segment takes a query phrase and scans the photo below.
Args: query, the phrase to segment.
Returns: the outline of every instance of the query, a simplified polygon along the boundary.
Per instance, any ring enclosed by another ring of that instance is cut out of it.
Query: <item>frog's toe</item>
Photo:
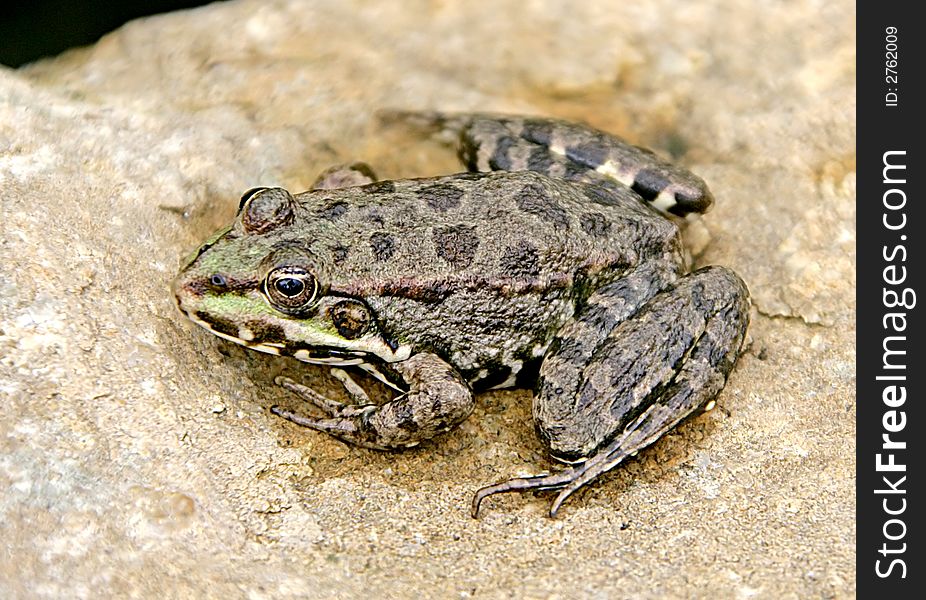
[[[273,381],[279,386],[291,392],[320,409],[329,417],[341,416],[345,416],[345,411],[349,406],[335,400],[329,399],[308,386],[302,385],[287,377],[283,376],[279,376]]]
[[[546,474],[516,478],[481,488],[475,493],[472,501],[471,514],[473,518],[477,518],[482,501],[489,496],[501,493],[514,492],[520,492],[532,490],[545,490],[558,489],[568,485],[575,477],[575,469],[569,469],[553,474]],[[555,516],[555,511],[551,510],[550,517]]]
[[[323,418],[319,419],[302,415],[276,405],[270,407],[270,412],[298,425],[324,432],[341,437],[355,437],[358,433],[358,428],[353,419],[347,418]]]

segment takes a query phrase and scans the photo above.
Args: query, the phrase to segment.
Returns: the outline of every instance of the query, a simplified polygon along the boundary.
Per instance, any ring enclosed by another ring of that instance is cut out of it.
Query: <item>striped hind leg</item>
[[[633,145],[620,138],[585,125],[555,119],[475,113],[459,113],[384,111],[379,116],[385,122],[399,122],[441,134],[442,138],[455,140],[461,160],[470,171],[512,171],[531,170],[558,178],[595,184],[606,188],[629,187],[642,199],[660,210],[679,215],[705,212],[714,200],[704,181],[689,171],[660,158],[650,150]]]
[[[472,513],[477,516],[481,502],[490,495],[507,492],[534,490],[560,490],[549,510],[553,517],[563,502],[574,492],[654,442],[688,416],[711,409],[716,395],[721,391],[739,355],[749,321],[748,291],[740,278],[727,268],[714,266],[701,269],[682,278],[652,298],[640,310],[601,336],[596,324],[604,322],[598,314],[619,291],[604,289],[587,311],[579,315],[566,333],[593,336],[591,352],[586,351],[590,344],[562,342],[544,358],[534,399],[534,415],[539,433],[555,454],[571,460],[588,459],[554,474],[514,479],[480,489],[473,498]]]
[[[470,170],[478,171],[501,170],[515,171],[524,170],[538,171],[550,176],[589,183],[596,183],[604,179],[618,182],[632,189],[643,199],[658,209],[678,215],[706,212],[713,199],[704,181],[689,171],[662,159],[649,150],[632,145],[618,137],[597,130],[586,125],[551,119],[486,115],[467,115],[460,123],[459,155]]]

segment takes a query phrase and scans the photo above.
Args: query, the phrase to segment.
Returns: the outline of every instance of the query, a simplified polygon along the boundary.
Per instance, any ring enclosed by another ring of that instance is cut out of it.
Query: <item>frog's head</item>
[[[334,365],[362,364],[373,355],[386,363],[404,360],[410,355],[410,348],[390,342],[382,335],[368,306],[361,299],[328,294],[322,266],[317,263],[304,236],[293,224],[301,208],[291,194],[282,188],[256,188],[245,193],[234,223],[218,232],[188,258],[173,284],[173,291],[179,307],[191,320],[218,336],[262,352],[292,356],[305,362]]]

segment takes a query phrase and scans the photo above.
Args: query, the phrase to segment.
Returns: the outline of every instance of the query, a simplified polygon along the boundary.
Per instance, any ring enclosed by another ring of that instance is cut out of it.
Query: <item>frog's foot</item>
[[[495,494],[509,492],[535,490],[544,490],[559,489],[569,484],[573,479],[574,467],[554,474],[546,474],[516,478],[496,484],[480,488],[474,495],[471,506],[471,516],[477,519],[482,501],[487,497]],[[549,513],[551,517],[555,516],[556,511],[552,506]]]
[[[314,418],[294,413],[276,406],[271,407],[271,412],[302,426],[325,432],[359,446],[383,450],[408,448],[451,428],[469,416],[474,406],[472,393],[468,385],[452,367],[433,354],[421,353],[389,366],[401,376],[410,390],[381,405],[373,404],[360,386],[343,371],[336,369],[332,371],[344,386],[351,400],[350,404],[327,398],[314,390],[284,377],[277,378],[277,384],[298,395],[325,413],[326,418]]]
[[[594,349],[590,356],[579,352],[583,343],[571,344],[569,339],[558,340],[543,363],[534,402],[534,414],[539,432],[555,454],[571,460],[589,456],[589,460],[552,475],[515,479],[479,490],[473,500],[474,516],[484,498],[497,493],[532,490],[559,489],[549,513],[554,516],[563,502],[575,491],[648,446],[687,417],[712,408],[740,352],[748,322],[748,292],[739,277],[724,267],[709,267],[690,274],[657,295],[630,318],[618,324]],[[593,323],[580,314],[568,334],[585,330]],[[605,303],[606,296],[589,298],[591,303]]]
[[[556,473],[516,478],[481,488],[474,495],[470,514],[477,519],[481,503],[486,497],[500,493],[536,490],[561,490],[551,503],[548,514],[551,518],[555,518],[562,504],[575,492],[601,475],[616,467],[626,458],[635,455],[640,449],[653,443],[667,431],[673,427],[678,421],[659,427],[653,418],[653,410],[650,410],[627,428],[624,434],[603,448],[589,460]],[[714,408],[714,400],[710,399],[700,405],[701,412],[706,412]],[[697,408],[686,413],[686,417],[695,414]],[[671,389],[666,393],[677,393]],[[650,438],[644,439],[648,431]],[[634,450],[628,451],[628,446]]]

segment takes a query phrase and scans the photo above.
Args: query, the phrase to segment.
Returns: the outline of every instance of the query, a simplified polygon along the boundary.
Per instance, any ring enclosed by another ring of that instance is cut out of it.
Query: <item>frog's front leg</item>
[[[365,163],[361,162],[354,162],[346,164],[333,166],[327,169],[318,175],[311,187],[312,190],[333,189],[337,189],[358,186],[369,184],[377,181],[377,177],[371,167]]]
[[[573,350],[584,346],[565,339],[549,353],[542,366],[533,404],[538,431],[556,455],[569,459],[589,457],[585,462],[551,475],[515,479],[478,490],[473,501],[473,516],[477,515],[481,501],[492,494],[533,489],[561,489],[549,510],[552,517],[569,495],[656,440],[696,410],[713,408],[711,403],[723,387],[741,349],[748,322],[748,292],[742,280],[730,270],[722,267],[707,267],[686,276],[655,297],[631,317],[613,328],[589,357]],[[580,335],[583,329],[592,329],[600,317],[579,314],[568,331]],[[608,302],[609,290],[603,290],[590,298],[590,306]]]
[[[452,428],[470,415],[474,406],[473,395],[468,385],[454,368],[433,354],[419,353],[406,360],[389,365],[406,383],[408,391],[381,405],[371,404],[362,389],[350,379],[340,377],[353,403],[347,404],[329,399],[311,389],[286,378],[280,378],[279,384],[310,402],[327,414],[327,418],[314,418],[302,415],[274,406],[270,411],[297,424],[328,433],[353,444],[374,449],[388,450],[412,447],[423,441]]]

